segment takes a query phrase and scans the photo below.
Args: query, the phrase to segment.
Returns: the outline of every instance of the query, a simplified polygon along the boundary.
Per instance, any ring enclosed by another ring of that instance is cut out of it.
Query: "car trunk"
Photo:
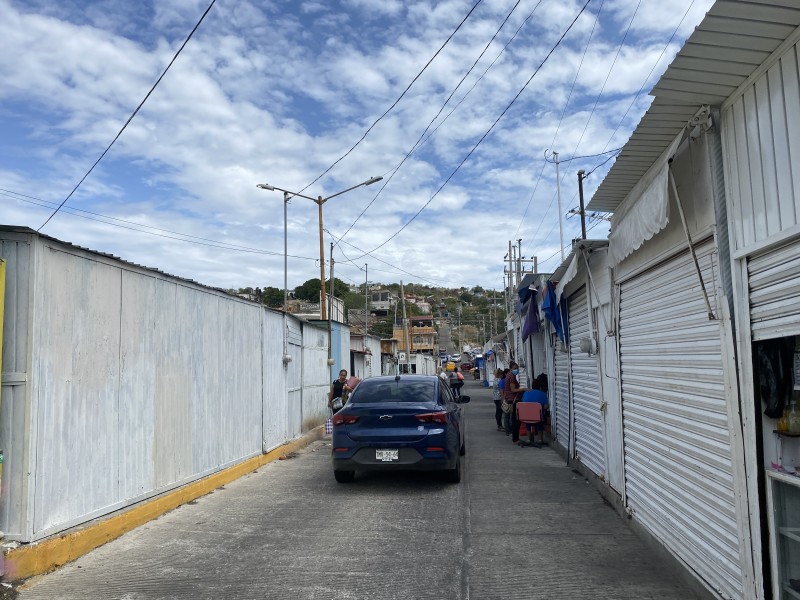
[[[346,426],[346,433],[353,441],[365,441],[407,443],[419,441],[427,436],[430,429],[441,433],[443,425],[436,423],[424,423],[416,418],[420,414],[441,411],[442,408],[432,403],[406,402],[381,402],[375,403],[351,405],[348,412],[353,415],[358,415],[360,420],[355,424]]]

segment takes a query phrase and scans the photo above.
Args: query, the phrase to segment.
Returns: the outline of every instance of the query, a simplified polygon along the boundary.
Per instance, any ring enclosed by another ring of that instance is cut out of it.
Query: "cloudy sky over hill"
[[[359,284],[368,263],[370,281],[412,281],[432,285],[502,287],[503,257],[509,240],[521,238],[524,256],[537,255],[542,271],[554,270],[560,257],[555,164],[545,160],[546,151],[560,152],[563,213],[577,207],[577,169],[593,172],[586,183],[587,201],[599,183],[651,100],[646,93],[711,5],[713,0],[395,0],[285,1],[217,0],[177,59],[102,161],[41,231],[48,235],[217,287],[283,285],[283,195],[255,188],[264,182],[311,196],[328,196],[377,175],[385,179],[330,200],[324,207],[326,261],[333,240],[337,277]],[[0,0],[0,199],[3,224],[40,228],[105,150],[151,88],[208,7],[210,0],[128,1],[116,0]],[[295,198],[288,207],[289,287],[319,275],[317,206],[307,199]],[[565,245],[581,231],[578,217],[565,216]],[[590,217],[590,237],[605,238],[607,222]]]

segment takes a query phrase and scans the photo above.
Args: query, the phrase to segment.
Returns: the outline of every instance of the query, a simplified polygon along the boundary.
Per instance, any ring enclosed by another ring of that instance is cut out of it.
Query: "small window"
[[[361,382],[350,398],[350,402],[355,403],[406,402],[429,402],[434,400],[434,381],[409,381],[401,379],[397,381],[385,380],[378,382],[366,380]]]

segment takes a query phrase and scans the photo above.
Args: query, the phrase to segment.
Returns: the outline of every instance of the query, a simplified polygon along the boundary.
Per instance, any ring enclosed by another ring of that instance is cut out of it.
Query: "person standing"
[[[449,382],[454,397],[459,398],[461,397],[461,388],[463,385],[463,376],[460,376],[457,366],[450,374]]]
[[[334,414],[343,408],[347,398],[347,394],[353,389],[348,385],[347,378],[348,371],[343,369],[339,373],[338,379],[333,381],[329,392],[328,405],[332,412]]]
[[[519,444],[519,431],[520,425],[516,417],[516,402],[520,400],[523,392],[528,390],[519,387],[517,376],[519,373],[519,367],[517,363],[512,361],[509,366],[510,370],[505,379],[505,387],[504,392],[506,402],[511,405],[511,410],[509,416],[509,420],[511,428],[512,439],[512,443]]]
[[[502,370],[498,369],[494,372],[493,393],[493,400],[496,408],[495,411],[495,418],[497,426],[497,431],[504,431],[502,420],[503,413],[501,405],[501,392],[500,385],[503,375]]]

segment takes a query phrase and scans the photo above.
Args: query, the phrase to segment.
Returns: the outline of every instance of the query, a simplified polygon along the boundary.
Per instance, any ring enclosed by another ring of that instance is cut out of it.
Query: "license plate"
[[[376,450],[376,460],[384,462],[388,462],[395,461],[399,460],[399,450]]]

